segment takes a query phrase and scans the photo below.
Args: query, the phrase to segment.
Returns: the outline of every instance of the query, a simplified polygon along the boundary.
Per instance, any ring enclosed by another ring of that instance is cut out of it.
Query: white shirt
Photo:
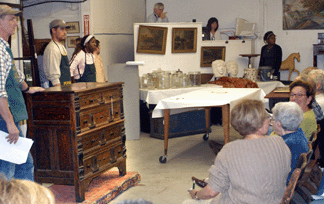
[[[62,55],[67,55],[67,52],[63,44],[62,44],[58,42],[54,42],[52,39],[48,45],[47,45],[45,50],[44,53],[43,62],[44,68],[44,72],[47,80],[51,81],[53,85],[59,84],[60,82],[60,78],[61,74],[60,67],[61,59]]]
[[[94,64],[95,56],[91,53],[85,53],[82,49],[74,58],[71,64],[70,63],[70,68],[71,76],[74,76],[74,79],[80,79],[80,75],[81,75],[82,76],[84,72],[85,66],[85,58],[87,64]],[[79,75],[79,71],[80,71],[80,73]],[[79,70],[77,69],[79,68]]]
[[[216,34],[214,35],[210,32],[210,40],[217,40],[221,40],[221,36],[219,31],[218,30],[214,33]],[[214,39],[213,38],[214,36]]]

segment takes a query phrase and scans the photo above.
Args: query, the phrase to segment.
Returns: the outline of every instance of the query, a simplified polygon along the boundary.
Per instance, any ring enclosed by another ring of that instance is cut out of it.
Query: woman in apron
[[[81,40],[81,42],[82,50],[72,57],[70,64],[71,74],[76,82],[96,82],[96,71],[94,63],[95,59],[95,57],[93,53],[96,49],[96,40],[94,36],[90,35],[85,35]]]

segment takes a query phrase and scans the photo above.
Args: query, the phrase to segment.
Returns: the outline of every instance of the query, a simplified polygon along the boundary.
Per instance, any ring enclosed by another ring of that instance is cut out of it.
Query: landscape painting
[[[324,0],[283,0],[283,29],[286,30],[312,29],[324,29]]]

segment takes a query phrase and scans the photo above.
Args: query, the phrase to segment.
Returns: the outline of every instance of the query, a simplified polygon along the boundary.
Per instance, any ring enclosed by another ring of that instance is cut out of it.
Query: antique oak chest
[[[32,94],[28,94],[26,99],[29,119],[28,120],[28,137],[34,140],[32,151],[35,167],[35,181],[42,183],[51,183],[65,185],[75,185],[76,202],[82,202],[85,197],[85,192],[91,180],[113,167],[118,167],[120,176],[126,175],[126,157],[124,120],[122,83],[78,83],[60,87],[52,87],[47,89],[43,92]]]

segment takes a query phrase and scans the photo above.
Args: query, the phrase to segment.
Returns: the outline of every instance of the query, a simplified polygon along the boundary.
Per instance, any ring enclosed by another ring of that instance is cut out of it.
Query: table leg
[[[230,105],[228,104],[224,105],[222,107],[223,126],[224,130],[224,140],[225,144],[230,142],[229,135],[230,132],[229,127],[229,117],[230,119],[229,113]]]
[[[206,107],[205,110],[205,118],[206,128],[206,132],[204,136],[203,137],[204,140],[207,141],[209,137],[210,129],[210,112],[211,108],[210,107]]]
[[[165,157],[167,157],[168,143],[169,130],[170,120],[170,109],[165,109],[164,112],[164,156],[161,156],[159,159],[160,163],[166,163],[167,158]]]

